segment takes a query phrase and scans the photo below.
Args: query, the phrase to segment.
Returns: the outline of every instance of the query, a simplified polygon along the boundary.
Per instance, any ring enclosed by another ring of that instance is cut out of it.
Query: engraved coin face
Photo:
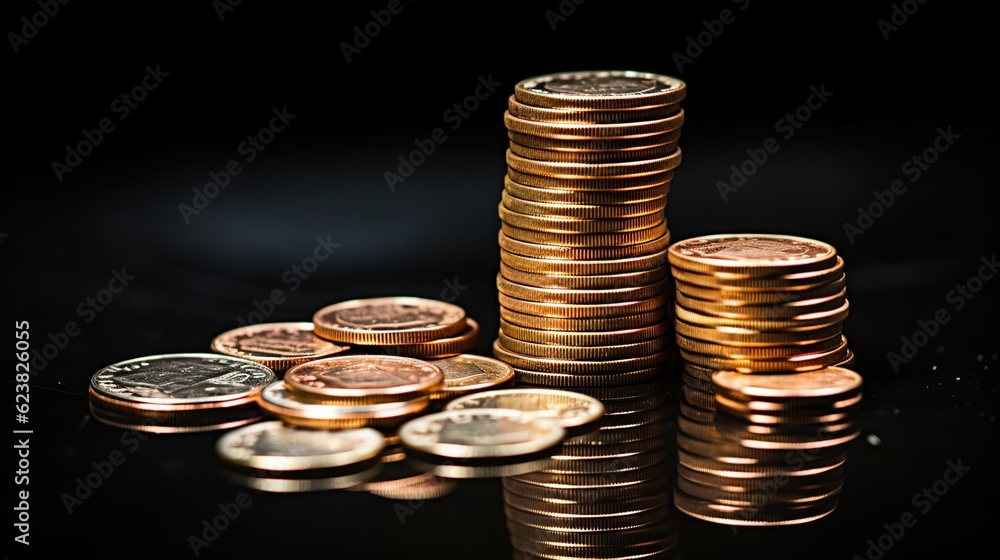
[[[503,389],[479,392],[457,398],[446,406],[446,410],[464,410],[482,408],[495,408],[519,410],[531,416],[554,419],[564,428],[571,428],[589,424],[597,421],[604,415],[605,409],[601,401],[583,394],[569,391],[553,389]]]
[[[315,333],[322,338],[338,342],[364,344],[406,344],[423,342],[455,335],[466,327],[464,310],[457,306],[439,301],[412,297],[388,297],[347,301],[325,307],[316,313],[313,320]]]
[[[215,354],[192,353],[149,356],[121,362],[102,368],[91,378],[91,388],[100,395],[138,403],[167,404],[191,404],[224,401],[253,395],[266,385],[276,380],[274,372],[267,366],[245,359]]]
[[[347,346],[339,345],[316,336],[311,322],[291,322],[250,325],[228,331],[216,337],[212,342],[211,346],[214,351],[263,363],[273,368],[278,364],[285,365],[277,369],[283,369],[297,363],[329,356],[348,350]]]
[[[720,268],[733,267],[769,267],[795,265],[806,265],[827,262],[833,263],[836,256],[836,249],[831,245],[815,240],[794,236],[759,234],[724,234],[698,237],[678,242],[670,247],[669,252],[675,265],[684,268],[685,262]]]
[[[451,394],[461,394],[493,387],[512,380],[514,376],[514,368],[503,362],[492,358],[467,354],[456,356],[429,362],[437,366],[442,370],[444,377],[444,385],[441,391]]]
[[[718,371],[712,375],[713,383],[721,388],[750,397],[777,398],[795,398],[828,397],[848,393],[859,389],[862,384],[862,378],[857,372],[841,367],[827,367],[813,371],[798,373],[776,374],[743,374],[732,371]]]
[[[226,433],[217,441],[216,450],[220,457],[235,464],[246,467],[280,471],[328,468],[354,464],[375,458],[384,447],[385,439],[381,432],[371,428],[363,428],[343,430],[317,430],[292,427],[280,421],[268,421],[249,425]]]
[[[565,430],[554,420],[531,415],[512,409],[477,409],[448,410],[419,417],[404,424],[399,431],[401,442],[405,447],[431,455],[456,458],[489,458],[510,457],[540,452],[553,447],[565,439]]]
[[[292,390],[321,397],[342,398],[357,398],[414,393],[424,393],[437,389],[443,384],[444,374],[438,366],[419,359],[395,356],[367,355],[341,356],[308,362],[294,367],[285,374],[284,381]]]
[[[683,99],[686,87],[683,81],[668,76],[634,71],[585,71],[553,74],[529,78],[518,83],[515,87],[515,99],[523,104],[541,107],[573,107],[611,110],[676,103]]]

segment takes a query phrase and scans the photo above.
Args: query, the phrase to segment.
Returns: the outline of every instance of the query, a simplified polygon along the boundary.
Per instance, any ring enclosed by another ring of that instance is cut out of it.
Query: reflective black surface
[[[307,320],[324,305],[357,297],[412,295],[455,301],[484,328],[479,353],[488,355],[497,330],[498,214],[507,139],[501,115],[517,80],[563,69],[626,68],[678,76],[688,84],[681,148],[684,155],[667,199],[670,230],[677,239],[715,232],[759,231],[802,235],[832,243],[844,257],[851,310],[844,329],[865,381],[862,437],[850,444],[841,504],[830,516],[804,526],[736,529],[672,513],[683,557],[885,558],[995,551],[998,387],[995,194],[992,165],[996,148],[997,104],[988,69],[955,63],[985,59],[992,36],[987,14],[943,2],[797,7],[788,11],[751,2],[667,6],[662,13],[629,3],[567,2],[451,8],[406,1],[363,47],[345,48],[387,4],[355,5],[320,14],[310,5],[241,4],[219,17],[216,2],[193,7],[67,4],[8,53],[5,192],[0,225],[8,344],[14,345],[15,321],[29,321],[32,348],[45,354],[32,364],[29,422],[9,429],[30,429],[28,485],[18,482],[18,447],[11,450],[14,491],[28,490],[30,546],[11,541],[10,558],[38,557],[52,551],[131,558],[335,555],[339,557],[511,558],[500,478],[463,480],[441,498],[411,501],[342,490],[302,494],[259,493],[235,484],[214,455],[215,434],[138,435],[100,424],[89,417],[86,390],[91,375],[105,365],[149,354],[205,351],[216,334],[246,322]],[[7,31],[26,36],[39,3],[7,4]],[[402,183],[386,179],[386,172],[401,173],[399,158],[432,141],[434,148]],[[8,356],[7,399],[15,403],[15,366]],[[232,519],[217,533],[204,526],[227,512]],[[762,148],[771,137],[777,143],[763,164]],[[244,141],[265,127],[258,146]]]

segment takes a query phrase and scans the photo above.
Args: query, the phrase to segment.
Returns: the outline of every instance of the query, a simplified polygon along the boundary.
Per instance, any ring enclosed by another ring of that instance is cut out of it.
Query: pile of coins
[[[676,552],[679,540],[671,499],[670,466],[674,463],[671,420],[674,413],[674,395],[667,384],[659,382],[626,386],[574,390],[602,403],[605,411],[599,430],[568,439],[546,467],[532,472],[503,479],[505,514],[516,558],[665,558]]]
[[[860,376],[846,369],[854,360],[841,329],[848,312],[843,264],[834,247],[818,241],[792,236],[757,234],[726,234],[698,237],[673,244],[668,251],[676,288],[675,329],[682,359],[682,392],[678,417],[678,474],[674,505],[694,517],[731,525],[771,525],[803,523],[828,515],[836,508],[842,483],[846,444],[858,436],[856,415],[860,392]]]
[[[627,71],[554,74],[524,80],[517,84],[504,117],[511,145],[506,156],[508,170],[499,210],[501,262],[497,278],[501,323],[493,354],[515,368],[517,382],[558,387],[598,387],[650,381],[660,375],[670,347],[665,323],[670,299],[665,252],[671,240],[664,213],[669,185],[682,157],[677,144],[685,115],[679,104],[687,91],[684,82],[667,76]]]

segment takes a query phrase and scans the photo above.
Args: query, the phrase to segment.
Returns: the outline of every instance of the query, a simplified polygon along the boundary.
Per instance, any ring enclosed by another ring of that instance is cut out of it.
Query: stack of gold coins
[[[718,387],[713,377],[721,370],[746,379],[801,375],[854,362],[841,328],[848,312],[843,261],[829,244],[794,236],[759,234],[708,235],[676,243],[668,251],[676,288],[675,331],[682,362],[682,391],[677,419],[678,471],[675,503],[680,510],[699,518],[730,525],[773,525],[803,523],[825,516],[835,509],[846,455],[842,446],[828,441],[800,441],[801,432],[789,415],[771,415],[768,426],[752,426],[747,422],[722,421],[717,413]],[[824,418],[821,402],[814,400],[817,412],[812,418]],[[771,446],[791,441],[795,449]],[[841,432],[849,440],[857,432]],[[753,445],[759,439],[764,447]]]
[[[677,552],[679,537],[672,507],[671,466],[674,460],[671,441],[674,434],[670,422],[674,409],[674,396],[665,383],[648,383],[619,387],[573,389],[602,403],[605,411],[599,430],[568,439],[547,468],[503,479],[505,514],[516,558],[669,558]]]
[[[270,323],[251,325],[237,328],[218,335],[210,344],[213,351],[254,361],[270,367],[276,374],[281,375],[289,368],[305,362],[332,356],[350,350],[349,346],[337,344],[316,336],[312,322],[291,322],[287,323]]]
[[[384,354],[426,359],[455,356],[476,348],[479,341],[479,325],[465,314],[461,307],[440,301],[414,297],[383,297],[346,301],[324,307],[313,316],[314,333],[323,339],[352,346],[354,352],[368,354]]]
[[[506,155],[508,170],[499,210],[501,262],[497,279],[501,323],[493,354],[514,367],[519,382],[560,387],[596,387],[648,381],[660,375],[670,343],[664,323],[670,299],[665,253],[670,241],[664,212],[668,189],[682,152],[677,146],[684,114],[679,105],[685,94],[685,83],[672,77],[629,71],[557,73],[518,82],[504,116],[511,145]]]
[[[443,385],[443,373],[440,368],[426,361],[407,357],[372,355],[346,355],[307,362],[287,370],[283,380],[264,387],[259,396],[261,409],[294,426],[323,429],[374,427],[391,430],[428,408],[431,394],[440,390]]]
[[[121,428],[161,433],[195,432],[231,428],[259,420],[263,414],[257,403],[257,398],[263,387],[277,380],[274,372],[268,367],[249,360],[216,354],[193,353],[150,356],[124,361],[103,368],[92,376],[89,389],[90,407],[93,416],[101,422]]]
[[[497,389],[512,384],[515,375],[512,367],[501,361],[487,357],[468,354],[462,354],[457,356],[429,361],[439,367],[444,375],[444,383],[441,389],[431,395],[432,403],[443,405],[456,398],[486,390]]]

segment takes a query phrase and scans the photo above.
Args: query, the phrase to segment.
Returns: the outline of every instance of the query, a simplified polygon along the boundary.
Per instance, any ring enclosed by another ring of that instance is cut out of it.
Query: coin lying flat
[[[313,320],[315,333],[322,338],[343,343],[383,345],[414,344],[457,335],[466,328],[465,313],[461,307],[439,301],[413,297],[385,297],[346,301],[325,307],[315,314]]]
[[[541,452],[556,446],[565,438],[565,431],[555,420],[526,414],[519,410],[476,408],[477,409],[448,410],[419,417],[407,422],[400,427],[399,434],[404,447],[433,456],[460,458],[496,458],[521,456]]]
[[[409,400],[370,404],[342,405],[324,404],[300,400],[283,382],[278,381],[265,387],[259,394],[259,404],[262,409],[291,425],[321,429],[338,429],[368,427],[394,427],[416,414],[425,410],[431,401],[428,395]]]
[[[487,357],[468,354],[463,354],[430,362],[442,370],[444,377],[444,383],[441,389],[430,395],[436,399],[445,399],[491,388],[510,382],[514,379],[514,369],[502,361]]]
[[[452,401],[446,406],[446,410],[456,410],[486,408],[510,408],[541,417],[555,419],[564,429],[575,428],[596,423],[603,417],[605,409],[601,401],[580,393],[562,390],[537,388],[523,389],[518,388],[484,391],[460,397]]]
[[[340,356],[304,363],[289,370],[283,379],[290,390],[310,400],[324,401],[349,400],[365,400],[371,402],[402,399],[401,395],[426,395],[442,386],[444,377],[440,368],[428,362],[419,359],[396,356],[366,355]]]
[[[211,343],[212,350],[224,354],[251,360],[267,366],[276,371],[283,371],[297,364],[334,355],[349,350],[349,346],[339,345],[316,336],[312,322],[290,322],[251,325],[231,330],[217,336]]]
[[[724,389],[751,397],[786,398],[784,399],[802,398],[831,397],[850,393],[861,387],[862,379],[860,375],[849,369],[837,367],[829,367],[817,371],[795,374],[757,375],[745,375],[729,371],[718,371],[713,376],[713,382]]]
[[[681,269],[704,273],[724,272],[741,274],[750,277],[792,273],[797,271],[814,270],[833,267],[837,255],[836,249],[829,244],[806,238],[784,235],[756,234],[721,234],[698,237],[678,242],[671,246],[669,254],[671,264]]]
[[[683,81],[668,76],[632,71],[584,71],[551,74],[533,77],[520,81],[515,87],[514,94],[516,101],[530,106],[549,108],[575,108],[595,110],[616,110],[676,103],[685,98],[686,86]]]
[[[279,471],[318,469],[347,466],[372,459],[378,455],[384,447],[385,439],[381,432],[370,428],[331,431],[297,428],[278,421],[268,421],[254,424],[227,432],[216,442],[216,450],[220,457],[234,464],[245,467]]]

